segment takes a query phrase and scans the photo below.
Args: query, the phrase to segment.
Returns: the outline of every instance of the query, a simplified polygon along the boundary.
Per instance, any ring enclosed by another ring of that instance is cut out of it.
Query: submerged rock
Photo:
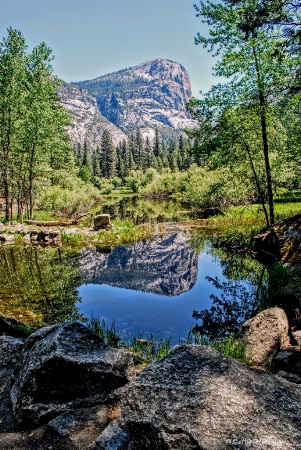
[[[109,398],[114,390],[132,380],[134,376],[134,366],[131,354],[125,350],[114,349],[105,344],[101,339],[80,323],[75,322],[45,327],[34,333],[26,340],[23,356],[20,360],[18,376],[12,388],[11,395],[15,416],[22,427],[34,428],[73,408],[81,408],[93,406],[100,403],[109,402]]]
[[[296,450],[301,448],[301,430],[300,425],[301,403],[301,391],[299,387],[277,377],[249,367],[221,354],[209,347],[192,345],[184,345],[176,348],[164,359],[147,367],[126,390],[121,403],[121,413],[132,438],[131,450],[167,450],[189,450],[254,449],[271,450],[277,448]]]

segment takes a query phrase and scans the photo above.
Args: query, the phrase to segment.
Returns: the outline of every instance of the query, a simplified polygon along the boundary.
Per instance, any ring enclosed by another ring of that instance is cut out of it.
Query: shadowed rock
[[[6,432],[14,430],[16,426],[14,417],[10,394],[11,383],[15,373],[15,368],[20,357],[24,344],[23,340],[14,338],[9,336],[0,336],[0,433]]]
[[[21,322],[15,319],[10,318],[2,316],[0,316],[0,336],[2,335],[6,335],[11,336],[17,338],[26,338],[28,335],[25,330],[25,325]]]
[[[270,265],[276,262],[282,261],[283,262],[293,264],[301,264],[301,213],[288,219],[284,220],[273,226],[267,228],[253,238],[254,245],[253,247],[258,259],[266,265]]]
[[[300,425],[301,403],[301,391],[299,387],[276,377],[249,367],[221,354],[209,347],[192,345],[178,346],[164,359],[147,367],[127,389],[121,403],[121,413],[132,438],[131,450],[151,449],[162,450],[185,450],[258,449],[271,450],[277,448],[296,450],[301,448],[301,429]]]
[[[92,406],[108,401],[108,396],[117,388],[124,385],[134,377],[134,367],[132,356],[125,350],[112,349],[86,327],[79,323],[65,323],[43,328],[33,334],[27,339],[19,367],[19,373],[11,392],[11,396],[15,415],[21,427],[35,427],[47,422],[60,414],[73,408],[80,408]]]
[[[196,210],[194,211],[194,215],[198,218],[202,219],[206,219],[213,216],[220,215],[225,215],[219,208],[215,207],[211,207],[200,210]]]

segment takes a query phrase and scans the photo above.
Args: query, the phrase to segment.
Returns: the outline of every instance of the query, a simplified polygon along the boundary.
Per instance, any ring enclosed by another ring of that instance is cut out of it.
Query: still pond
[[[203,233],[185,231],[180,225],[171,227],[164,233],[147,240],[105,250],[92,246],[84,248],[52,248],[13,246],[0,247],[0,315],[14,317],[26,323],[50,324],[68,320],[87,320],[93,315],[109,324],[115,321],[115,326],[125,339],[134,335],[147,337],[150,333],[162,337],[171,337],[173,344],[185,341],[191,328],[204,323],[218,335],[238,325],[252,314],[258,306],[258,286],[262,285],[263,275],[262,266],[245,254],[227,254],[211,245],[211,236]],[[112,204],[103,209],[120,218],[128,217],[127,210],[131,212],[133,221],[140,222],[151,216],[151,220],[179,220],[180,214],[173,203],[163,204],[159,202],[139,202],[126,204]]]

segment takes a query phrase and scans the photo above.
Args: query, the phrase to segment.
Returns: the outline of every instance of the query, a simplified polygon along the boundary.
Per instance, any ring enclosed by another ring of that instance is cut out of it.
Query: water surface
[[[173,222],[166,233],[128,246],[119,246],[107,251],[94,246],[81,249],[64,246],[60,249],[29,246],[0,247],[0,314],[16,318],[26,323],[51,324],[69,320],[87,320],[93,315],[105,320],[109,326],[115,320],[116,327],[126,335],[148,333],[159,334],[164,337],[171,336],[174,343],[186,338],[190,329],[196,325],[206,325],[206,332],[214,331],[215,335],[222,334],[234,328],[256,311],[259,299],[258,286],[263,280],[262,267],[247,255],[237,254],[227,254],[212,247],[210,232],[204,229],[190,233],[184,229],[183,221],[187,220],[192,214],[186,206],[170,200],[149,200],[133,197],[126,198],[106,197],[97,207],[100,212],[111,214],[113,219],[127,219],[135,223],[150,222]]]

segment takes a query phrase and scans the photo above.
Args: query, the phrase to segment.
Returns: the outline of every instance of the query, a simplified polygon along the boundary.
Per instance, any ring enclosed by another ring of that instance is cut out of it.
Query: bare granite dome
[[[126,138],[125,134],[111,122],[103,116],[98,109],[96,98],[86,90],[72,84],[63,83],[59,88],[58,92],[61,105],[65,107],[71,114],[72,118],[70,126],[68,128],[68,134],[73,144],[80,143],[82,146],[86,138],[89,142],[92,149],[96,149],[96,147],[101,145],[101,138],[102,134],[105,129],[109,130],[111,134],[113,142],[116,146],[121,141]]]
[[[160,58],[133,67],[99,77],[95,79],[78,82],[76,85],[85,89],[96,98],[98,108],[102,115],[126,133],[138,128],[148,133],[150,128],[158,128],[178,130],[195,127],[197,122],[191,119],[185,108],[186,104],[192,96],[189,74],[181,64],[165,59]]]

